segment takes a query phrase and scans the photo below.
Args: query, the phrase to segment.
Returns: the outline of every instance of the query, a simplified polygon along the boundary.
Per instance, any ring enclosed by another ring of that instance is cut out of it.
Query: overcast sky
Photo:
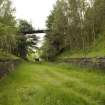
[[[41,29],[45,28],[45,24],[47,17],[50,13],[50,12],[53,8],[53,6],[56,2],[56,0],[12,0],[14,7],[15,5],[16,11],[16,17],[18,18],[27,19],[27,20],[32,22],[33,26],[37,29],[39,28]]]

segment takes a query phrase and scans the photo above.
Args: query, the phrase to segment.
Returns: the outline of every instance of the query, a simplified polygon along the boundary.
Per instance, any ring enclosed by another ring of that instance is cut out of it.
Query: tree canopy
[[[11,1],[9,0],[0,0],[0,49],[11,52],[11,51],[14,47],[16,43],[15,44],[16,40],[15,42],[16,29],[15,24],[16,26],[16,21],[14,15],[14,8],[11,7]]]
[[[57,0],[57,1],[51,13],[48,17],[46,24],[47,28],[51,31],[47,33],[44,46],[43,47],[44,51],[44,55],[48,58],[53,58],[58,54],[63,53],[61,52],[67,49],[68,50],[81,50],[81,49],[85,51],[92,45],[99,36],[99,34],[103,32],[105,29],[104,30],[105,24],[105,1],[103,0],[82,0]]]

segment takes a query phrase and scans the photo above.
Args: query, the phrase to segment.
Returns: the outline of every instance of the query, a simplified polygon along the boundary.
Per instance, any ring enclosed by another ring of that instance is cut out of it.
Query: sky
[[[53,6],[56,2],[56,0],[11,0],[13,3],[13,5],[16,9],[16,18],[18,19],[22,18],[20,19],[25,19],[32,23],[36,30],[37,29],[45,29],[46,27],[45,22],[46,24],[47,17],[50,13],[50,12],[53,8]]]
[[[56,2],[56,0],[11,0],[13,5],[13,7],[17,8],[16,9],[16,11],[15,15],[16,13],[16,18],[19,19],[24,19],[32,23],[33,27],[36,29],[46,29],[46,23],[47,17],[50,13],[53,8],[53,6]],[[43,45],[44,39],[45,34],[37,34],[38,38],[39,36],[39,41],[37,45],[39,47],[41,47]]]

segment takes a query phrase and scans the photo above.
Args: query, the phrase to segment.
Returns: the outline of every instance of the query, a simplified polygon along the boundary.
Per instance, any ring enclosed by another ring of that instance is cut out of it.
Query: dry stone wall
[[[74,64],[87,67],[91,67],[101,69],[105,69],[105,57],[98,57],[96,58],[69,58],[64,60],[65,64],[66,63]]]
[[[14,70],[16,65],[18,65],[20,62],[21,61],[17,59],[15,60],[0,60],[0,78],[1,78],[6,75],[10,72]]]

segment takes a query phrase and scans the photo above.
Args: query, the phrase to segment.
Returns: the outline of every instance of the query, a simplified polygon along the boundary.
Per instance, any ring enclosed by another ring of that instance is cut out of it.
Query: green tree
[[[14,10],[11,6],[11,1],[9,0],[1,0],[0,3],[0,49],[10,52],[12,51],[16,44],[15,42],[16,42],[15,38],[16,34],[16,29],[15,24],[16,26],[16,21],[14,16],[13,13],[14,15]]]
[[[84,0],[57,0],[57,1],[51,13],[48,18],[47,23],[47,27],[50,31],[46,33],[46,38],[44,46],[45,52],[46,52],[45,55],[47,55],[47,58],[51,57],[52,58],[58,54],[59,54],[64,50],[83,50],[85,53],[91,45],[95,43],[96,39],[100,36],[98,35],[104,31],[105,31],[105,0]]]
[[[48,42],[48,48],[45,49],[46,53],[48,57],[46,58],[53,58],[53,56],[55,56],[62,52],[65,47],[65,40],[66,30],[66,26],[67,22],[64,9],[66,8],[64,8],[65,4],[64,1],[57,1],[56,5],[55,5],[53,10],[49,16],[47,22],[47,26],[48,30],[49,30],[51,31],[47,32],[46,39],[46,43],[45,41],[46,45]]]
[[[34,29],[32,25],[28,22],[25,20],[19,20],[18,26],[18,30],[17,43],[17,47],[16,47],[14,52],[15,52],[16,55],[24,59],[27,59],[27,54],[29,53],[29,49],[34,49],[37,43],[38,37],[37,39],[36,35],[27,35],[27,33],[32,32]]]
[[[33,25],[28,22],[28,21],[20,19],[18,25],[19,25],[18,28],[18,32],[24,35],[26,35],[28,33],[32,32],[34,30],[32,26]]]

